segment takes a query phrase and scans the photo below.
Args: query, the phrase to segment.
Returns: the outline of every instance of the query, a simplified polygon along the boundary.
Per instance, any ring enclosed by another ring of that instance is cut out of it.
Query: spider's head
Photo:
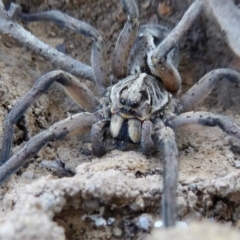
[[[111,104],[111,113],[113,114],[117,113],[126,119],[135,118],[140,119],[138,120],[143,121],[150,118],[153,113],[162,109],[168,102],[169,98],[169,94],[161,83],[153,77],[148,75],[145,73],[138,74],[132,75],[120,81],[112,87],[110,96]]]
[[[139,142],[141,133],[141,123],[146,120],[150,118],[154,113],[160,110],[168,103],[169,99],[169,94],[161,83],[153,77],[148,75],[145,73],[138,74],[132,75],[120,81],[112,87],[111,94],[110,93],[111,107],[112,118],[111,121],[111,130],[113,137],[119,136],[120,132],[123,132],[124,125],[127,125],[126,129],[130,138],[133,142]],[[131,131],[134,136],[131,138]],[[122,133],[123,136],[126,133]],[[138,137],[133,137],[136,135]]]

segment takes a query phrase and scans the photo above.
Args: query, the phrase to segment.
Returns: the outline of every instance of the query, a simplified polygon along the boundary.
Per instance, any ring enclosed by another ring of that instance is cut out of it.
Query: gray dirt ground
[[[160,206],[162,164],[156,155],[148,159],[140,153],[130,152],[123,153],[117,150],[111,152],[99,160],[90,154],[89,137],[69,136],[60,141],[48,144],[27,164],[25,165],[0,188],[0,227],[16,226],[9,231],[17,232],[19,237],[7,239],[27,239],[23,228],[27,229],[26,216],[31,216],[28,223],[38,220],[32,229],[37,229],[45,220],[47,232],[52,232],[51,238],[47,235],[44,239],[63,239],[64,233],[57,223],[65,229],[66,239],[146,239],[150,228],[144,230],[138,223],[142,214],[147,213],[146,219],[153,222],[158,219]],[[216,128],[183,129],[176,134],[179,149],[180,179],[178,198],[178,218],[188,221],[199,220],[204,218],[238,226],[240,210],[238,206],[240,199],[240,188],[239,184],[240,172],[236,167],[240,152],[239,143]],[[223,41],[217,27],[204,16],[201,16],[180,44],[180,64],[179,69],[183,79],[183,91],[189,88],[205,73],[215,68],[233,66],[239,69],[239,64]],[[22,47],[6,36],[1,36],[0,49],[0,136],[2,136],[3,122],[7,113],[42,74],[56,68],[45,60]],[[50,9],[60,9],[75,17],[88,22],[98,29],[106,41],[109,58],[118,35],[124,23],[125,17],[119,1],[115,0],[85,1],[25,1],[21,1],[25,10],[36,11]],[[47,128],[56,122],[80,110],[64,93],[58,85],[54,84],[49,91],[33,104],[25,115],[28,138]],[[54,47],[64,42],[67,54],[90,65],[90,42],[83,37],[65,29],[61,29],[49,23],[32,23],[23,25],[42,40]],[[189,1],[157,1],[139,1],[141,16],[141,23],[158,22],[173,28],[189,5]],[[235,97],[234,87],[231,94],[221,106],[218,101],[221,96],[216,89],[198,109],[226,115],[232,118],[240,125],[240,117]],[[74,178],[59,179],[41,166],[41,161],[58,159],[65,163],[66,167],[74,171],[77,166],[77,174]],[[25,143],[26,139],[22,131],[16,126],[12,153],[16,153]],[[97,219],[104,220],[115,219],[110,225],[97,227]],[[0,238],[7,235],[0,231]],[[226,87],[222,86],[220,91],[225,91]],[[49,203],[54,195],[53,203]],[[99,216],[92,217],[95,213]]]

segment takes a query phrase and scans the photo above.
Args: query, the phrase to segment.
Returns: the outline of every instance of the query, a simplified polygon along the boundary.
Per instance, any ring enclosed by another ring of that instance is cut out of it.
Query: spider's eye
[[[135,108],[139,106],[139,103],[137,101],[133,101],[132,103],[131,101],[131,107]]]
[[[126,104],[126,100],[122,98],[121,97],[120,102],[123,106],[124,105]]]

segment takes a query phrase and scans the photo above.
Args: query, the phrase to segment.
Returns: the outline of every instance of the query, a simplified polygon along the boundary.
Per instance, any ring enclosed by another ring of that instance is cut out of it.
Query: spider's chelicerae
[[[178,99],[178,94],[181,87],[181,79],[177,70],[178,60],[177,48],[176,44],[191,25],[203,8],[201,1],[195,1],[186,12],[178,25],[170,32],[164,26],[150,24],[139,27],[138,10],[135,0],[122,0],[123,6],[128,16],[124,28],[118,38],[112,60],[112,77],[107,69],[105,44],[98,31],[87,23],[77,20],[59,11],[50,11],[38,13],[24,14],[20,12],[15,4],[4,4],[0,0],[0,33],[8,34],[24,45],[47,58],[66,71],[58,70],[47,73],[37,80],[33,87],[10,112],[6,118],[0,160],[0,182],[2,182],[31,158],[48,142],[57,140],[78,129],[82,134],[91,130],[91,137],[93,153],[98,156],[104,155],[108,148],[103,136],[109,136],[117,141],[140,145],[144,153],[149,154],[156,146],[161,151],[164,163],[164,171],[162,205],[163,218],[165,226],[173,226],[175,222],[176,196],[178,169],[178,150],[176,144],[174,130],[183,125],[198,124],[211,127],[217,126],[230,135],[240,139],[240,128],[228,117],[205,112],[191,112],[211,91],[221,79],[226,78],[237,85],[240,81],[240,74],[234,70],[226,69],[213,70],[207,74],[186,93]],[[71,98],[86,110],[56,123],[47,130],[38,134],[28,141],[24,148],[10,158],[10,153],[13,135],[13,126],[32,103],[48,89],[53,82],[57,82],[61,84]],[[92,46],[91,67],[79,62],[48,46],[32,35],[19,25],[14,19],[19,18],[28,21],[48,20],[76,31],[92,39]],[[78,81],[72,74],[95,81],[100,97],[95,96],[86,86]]]

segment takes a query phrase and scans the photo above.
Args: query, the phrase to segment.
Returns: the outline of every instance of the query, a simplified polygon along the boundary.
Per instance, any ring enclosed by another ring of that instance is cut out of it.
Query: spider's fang
[[[110,127],[110,131],[113,138],[117,138],[120,132],[124,119],[118,114],[114,114],[111,120]]]
[[[139,143],[140,142],[141,134],[141,122],[139,120],[135,119],[129,119],[128,122],[128,133],[129,137],[131,140],[131,141],[135,143]]]

